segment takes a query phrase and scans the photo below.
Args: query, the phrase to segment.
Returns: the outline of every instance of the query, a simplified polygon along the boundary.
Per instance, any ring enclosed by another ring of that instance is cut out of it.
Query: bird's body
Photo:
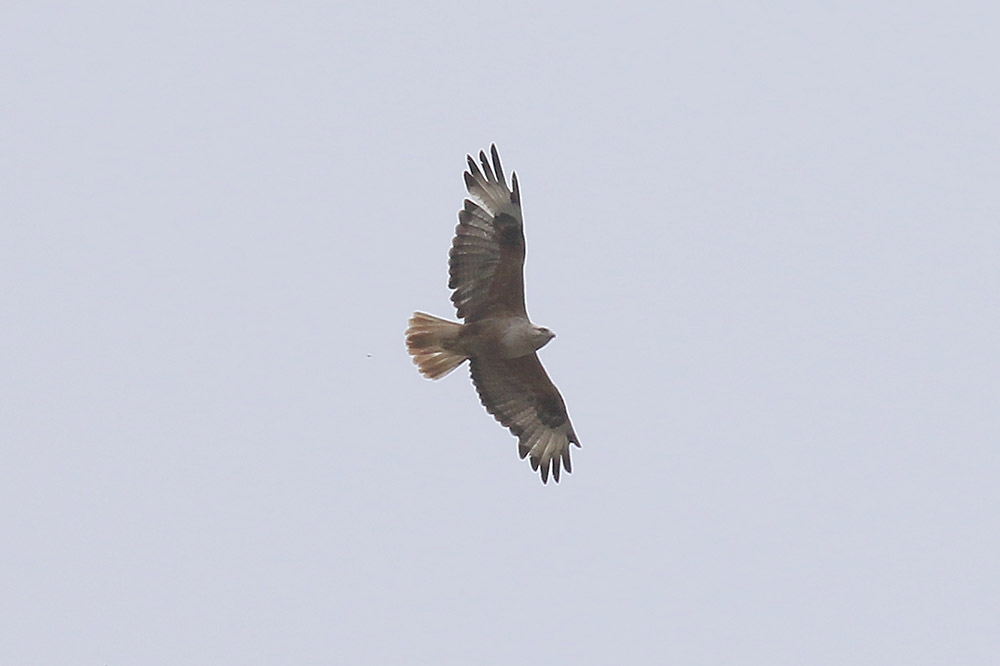
[[[561,397],[542,366],[536,352],[555,336],[549,329],[532,324],[525,310],[523,278],[524,240],[517,175],[512,173],[512,189],[508,188],[495,145],[491,147],[492,165],[483,151],[479,154],[482,171],[470,155],[465,180],[471,198],[465,201],[451,249],[449,286],[453,289],[452,300],[464,324],[418,312],[410,319],[406,346],[422,374],[434,380],[444,376],[469,359],[472,378],[485,408],[518,437],[520,457],[530,456],[532,467],[540,471],[543,482],[547,482],[550,469],[558,482],[561,468],[571,472],[570,444],[579,445]]]
[[[463,326],[456,341],[460,350],[468,357],[490,356],[507,359],[531,354],[546,344],[554,335],[547,329],[532,324],[527,317],[509,316],[499,316],[492,318],[470,322]]]

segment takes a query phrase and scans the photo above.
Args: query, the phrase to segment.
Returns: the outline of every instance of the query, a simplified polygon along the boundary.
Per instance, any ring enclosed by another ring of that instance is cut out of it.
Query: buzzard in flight
[[[471,376],[485,409],[518,438],[520,458],[529,457],[533,470],[539,470],[543,483],[547,483],[550,470],[557,483],[562,468],[571,473],[570,444],[580,445],[570,421],[562,397],[546,373],[536,352],[554,337],[554,332],[530,322],[526,311],[523,278],[525,244],[517,174],[512,174],[512,189],[508,188],[496,147],[492,145],[491,161],[482,150],[479,155],[481,168],[470,154],[464,179],[471,198],[464,201],[449,256],[451,298],[464,325],[419,312],[412,314],[406,334],[407,348],[420,372],[429,379],[439,379],[469,359]]]

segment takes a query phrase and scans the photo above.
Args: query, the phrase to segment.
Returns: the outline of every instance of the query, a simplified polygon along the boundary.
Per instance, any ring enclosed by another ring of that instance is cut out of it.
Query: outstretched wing
[[[512,174],[512,191],[508,188],[495,143],[491,147],[492,167],[484,152],[480,152],[481,171],[471,155],[467,156],[469,168],[464,177],[471,199],[465,200],[450,252],[449,288],[454,290],[451,298],[460,317],[470,322],[497,314],[526,315],[524,296],[523,269],[525,250],[519,190],[516,174]]]
[[[494,359],[474,358],[470,360],[471,375],[483,405],[501,424],[507,427],[519,440],[519,454],[522,459],[529,455],[532,468],[540,471],[543,483],[547,483],[550,467],[555,481],[559,481],[561,467],[571,473],[570,444],[580,445],[568,416],[563,399],[545,371],[537,355],[533,354],[510,359]]]

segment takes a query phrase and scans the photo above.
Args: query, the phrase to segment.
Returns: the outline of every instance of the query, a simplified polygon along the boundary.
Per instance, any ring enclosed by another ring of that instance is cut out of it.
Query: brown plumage
[[[562,469],[571,473],[570,444],[580,446],[561,396],[542,366],[536,351],[552,339],[553,332],[530,323],[525,307],[523,273],[525,246],[517,175],[513,173],[509,189],[495,144],[491,146],[491,161],[481,150],[478,165],[470,154],[464,179],[471,198],[464,201],[449,256],[449,286],[453,291],[451,299],[463,324],[416,312],[410,320],[406,336],[407,347],[422,375],[434,380],[444,376],[468,359],[472,378],[485,409],[519,438],[519,456],[528,458],[546,484],[550,472],[557,483]]]

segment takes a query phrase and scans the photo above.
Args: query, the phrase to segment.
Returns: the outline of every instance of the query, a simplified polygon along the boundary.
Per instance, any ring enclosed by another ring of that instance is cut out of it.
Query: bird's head
[[[546,327],[540,326],[534,326],[534,333],[538,345],[536,349],[540,348],[549,342],[553,338],[555,337],[555,333]]]

